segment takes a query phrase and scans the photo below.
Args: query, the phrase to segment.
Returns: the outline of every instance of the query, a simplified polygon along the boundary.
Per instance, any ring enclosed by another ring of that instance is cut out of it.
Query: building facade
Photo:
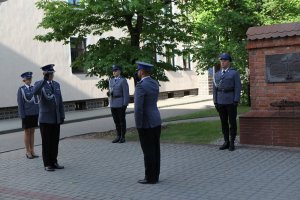
[[[23,83],[19,75],[26,71],[33,71],[33,82],[42,79],[42,73],[40,67],[51,63],[55,64],[55,78],[61,85],[66,110],[90,109],[107,105],[106,91],[102,91],[96,87],[96,83],[99,81],[99,77],[86,77],[86,73],[75,71],[70,67],[74,53],[74,47],[72,43],[65,45],[61,42],[50,42],[44,43],[33,39],[36,35],[44,33],[47,30],[37,29],[38,23],[42,21],[43,14],[42,10],[38,10],[35,5],[36,0],[28,0],[24,1],[16,0],[9,0],[0,4],[0,22],[1,26],[0,37],[0,81],[2,94],[0,100],[0,119],[16,117],[17,115],[16,108],[17,104],[16,97],[17,90]],[[171,61],[177,65],[182,66],[185,70],[174,72],[166,72],[170,82],[161,82],[161,98],[179,97],[186,95],[209,95],[208,73],[198,76],[194,69],[193,63],[181,57],[176,57]],[[85,41],[82,48],[86,45],[96,43],[99,38],[92,36],[88,36]],[[119,29],[105,34],[117,37],[123,33]],[[133,95],[134,89],[133,80],[128,80],[130,89],[130,94]],[[80,49],[77,45],[76,50]]]

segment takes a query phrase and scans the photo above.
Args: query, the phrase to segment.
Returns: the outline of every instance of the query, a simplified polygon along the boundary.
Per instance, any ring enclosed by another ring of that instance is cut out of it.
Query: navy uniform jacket
[[[231,68],[230,68],[224,73],[226,74],[222,75],[222,70],[218,71],[215,75],[215,80],[213,88],[213,97],[214,103],[221,104],[232,104],[235,102],[239,102],[240,100],[241,86],[241,82],[239,73],[235,70]]]
[[[122,77],[118,77],[120,78],[115,78],[111,79],[109,84],[110,88],[110,92],[114,93],[112,94],[114,95],[110,97],[110,107],[115,108],[121,107],[124,106],[128,106],[129,100],[129,89],[128,84],[126,79]]]
[[[53,90],[52,89],[46,80],[43,80],[35,82],[33,90],[34,94],[38,95],[40,96],[39,111],[39,122],[41,123],[56,124],[60,124],[65,117],[64,107],[61,92],[59,83],[52,80]]]
[[[142,81],[138,82],[135,89],[134,100],[134,112],[135,118],[136,128],[153,128],[161,125],[161,120],[160,113],[158,109],[157,104],[159,92],[159,86],[158,82],[154,80],[150,77],[145,77]]]
[[[34,96],[32,91],[24,85],[18,89],[17,96],[18,110],[20,118],[25,118],[25,116],[29,116],[38,115],[39,113],[38,98]]]

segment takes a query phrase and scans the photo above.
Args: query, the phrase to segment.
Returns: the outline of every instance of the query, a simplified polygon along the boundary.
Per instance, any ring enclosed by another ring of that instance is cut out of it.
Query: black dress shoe
[[[120,137],[116,137],[112,142],[113,143],[118,143],[120,141]]]
[[[229,142],[224,142],[224,143],[220,148],[219,146],[219,150],[224,150],[229,148]]]
[[[119,143],[125,143],[125,138],[120,138]]]
[[[235,145],[234,144],[230,144],[229,149],[229,151],[234,151],[235,149]]]
[[[53,166],[54,169],[64,169],[64,166],[60,165],[57,163],[56,162]]]
[[[144,179],[143,180],[139,180],[138,183],[143,184],[155,184],[159,181],[151,181]]]
[[[51,171],[49,172],[54,171],[56,170],[51,166],[45,166],[45,171]]]

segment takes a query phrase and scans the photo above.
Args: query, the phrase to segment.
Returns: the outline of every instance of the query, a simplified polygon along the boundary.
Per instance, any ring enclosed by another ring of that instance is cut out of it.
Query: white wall
[[[70,45],[64,45],[60,42],[51,42],[45,43],[33,40],[35,35],[45,32],[45,30],[37,29],[37,25],[42,19],[43,13],[35,7],[35,0],[9,0],[0,5],[0,87],[2,94],[0,100],[0,107],[5,107],[16,106],[16,93],[19,86],[23,84],[19,75],[26,71],[33,71],[33,82],[42,78],[42,74],[40,67],[51,63],[55,64],[55,78],[61,85],[64,101],[90,99],[106,97],[106,91],[102,91],[95,86],[99,79],[96,77],[87,77],[83,74],[72,74],[70,66],[71,61],[70,54]],[[161,91],[167,91],[180,90],[192,88],[200,88],[202,91],[201,80],[207,79],[207,75],[202,77],[197,75],[192,71],[182,71],[178,72],[166,72],[171,82],[161,83]],[[92,43],[96,42],[98,38],[94,37],[90,37],[86,40]],[[134,90],[133,81],[130,79],[130,93],[133,94]],[[120,30],[116,30],[112,33],[106,33],[116,36],[120,36]]]

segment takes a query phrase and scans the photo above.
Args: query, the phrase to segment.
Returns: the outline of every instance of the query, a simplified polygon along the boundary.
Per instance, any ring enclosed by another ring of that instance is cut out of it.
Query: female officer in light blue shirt
[[[38,108],[39,99],[34,95],[33,94],[31,83],[32,79],[32,72],[26,72],[22,74],[21,75],[22,79],[25,84],[18,89],[17,95],[18,109],[19,115],[22,120],[22,128],[23,128],[25,132],[24,136],[24,140],[26,151],[26,157],[29,159],[37,158],[38,156],[35,154],[34,149],[34,137],[35,127],[38,127],[38,120],[39,106]]]

